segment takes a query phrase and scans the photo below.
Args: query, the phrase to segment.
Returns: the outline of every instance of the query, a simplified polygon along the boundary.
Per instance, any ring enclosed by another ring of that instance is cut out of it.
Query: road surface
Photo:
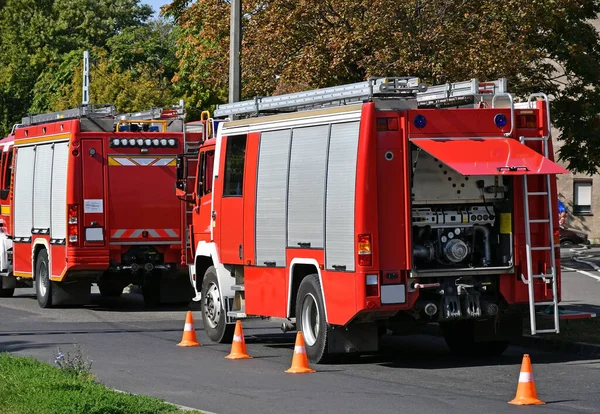
[[[248,352],[255,358],[248,360],[231,361],[224,358],[231,346],[213,344],[203,332],[199,310],[194,308],[197,336],[203,347],[185,348],[175,346],[181,339],[187,307],[145,310],[140,295],[128,294],[118,299],[106,300],[94,294],[93,305],[85,308],[40,309],[32,290],[20,290],[14,298],[0,299],[0,349],[52,363],[59,345],[63,352],[71,350],[71,344],[78,343],[86,356],[94,360],[92,370],[104,384],[116,389],[158,397],[174,403],[218,413],[433,413],[511,413],[522,412],[575,413],[595,413],[600,405],[598,382],[600,375],[600,360],[510,347],[503,357],[487,359],[459,359],[451,356],[442,339],[433,336],[385,337],[381,354],[335,365],[311,365],[318,373],[297,375],[283,373],[291,364],[295,333],[283,334],[273,322],[259,320],[245,321],[244,327]],[[565,300],[572,306],[593,307],[600,305],[600,282],[577,272],[563,272]],[[538,396],[548,404],[541,407],[518,407],[507,404],[515,395],[523,353],[531,354]]]

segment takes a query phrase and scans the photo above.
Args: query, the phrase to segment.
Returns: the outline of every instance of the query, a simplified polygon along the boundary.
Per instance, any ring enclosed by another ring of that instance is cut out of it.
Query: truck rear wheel
[[[302,331],[305,344],[306,353],[309,360],[314,363],[326,362],[329,358],[327,348],[328,326],[325,319],[325,314],[322,294],[318,275],[312,274],[305,277],[300,284],[297,295],[296,304],[296,316],[297,330]]]
[[[226,323],[226,316],[222,298],[219,287],[215,268],[211,265],[207,270],[204,276],[202,284],[202,290],[201,309],[203,324],[205,331],[211,340],[221,343],[228,343],[232,342],[235,325]]]
[[[48,259],[47,251],[43,248],[37,255],[35,266],[35,278],[36,294],[39,305],[42,308],[48,308],[52,307],[52,288],[53,282],[50,281],[50,277]]]

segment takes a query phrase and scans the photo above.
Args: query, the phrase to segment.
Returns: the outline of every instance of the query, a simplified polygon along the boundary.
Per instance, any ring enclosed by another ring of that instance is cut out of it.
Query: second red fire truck
[[[185,134],[182,106],[169,110],[154,109],[143,113],[116,115],[113,106],[83,105],[72,110],[26,117],[21,125],[2,141],[0,205],[0,296],[11,296],[17,287],[35,286],[39,305],[44,308],[62,304],[84,304],[89,302],[91,283],[97,283],[102,296],[119,296],[129,283],[142,286],[147,305],[170,301],[189,301],[193,296],[186,267],[181,266],[181,255],[185,253],[186,237],[179,226],[186,209],[173,193],[176,171],[176,155],[198,145],[203,131]]]
[[[230,342],[235,320],[253,316],[283,318],[285,329],[302,329],[310,361],[320,362],[341,353],[376,351],[380,334],[389,329],[398,331],[415,322],[439,322],[449,348],[457,352],[495,354],[503,352],[512,338],[521,335],[523,318],[528,315],[533,334],[559,331],[560,272],[557,236],[557,217],[553,214],[557,201],[555,175],[567,172],[553,161],[548,97],[538,93],[518,104],[507,91],[505,79],[484,83],[474,80],[426,88],[416,78],[377,78],[365,82],[222,105],[215,112],[215,117],[227,117],[211,139],[204,141],[197,157],[179,156],[177,193],[193,204],[191,219],[184,224],[190,235],[190,276],[201,302],[204,327],[212,341]],[[538,309],[550,310],[552,328],[539,330],[536,319]],[[189,176],[196,176],[191,186]]]

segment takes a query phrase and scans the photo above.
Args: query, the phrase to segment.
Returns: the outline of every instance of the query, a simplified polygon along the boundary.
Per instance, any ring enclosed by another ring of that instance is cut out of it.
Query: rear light
[[[517,127],[520,128],[526,128],[533,129],[537,128],[537,120],[536,115],[532,114],[525,114],[521,113],[521,114],[517,116]]]
[[[71,245],[78,245],[78,205],[74,204],[68,204],[68,240]]]
[[[374,275],[366,275],[366,295],[367,297],[378,296],[378,280],[379,278],[377,274],[372,274]]]
[[[554,233],[554,243],[556,246],[560,245],[560,231],[558,230],[557,229]]]
[[[377,118],[376,122],[377,130],[378,131],[397,131],[398,129],[398,119],[396,118]]]
[[[372,259],[371,234],[360,234],[358,237],[357,249],[358,261],[359,266],[372,266]]]

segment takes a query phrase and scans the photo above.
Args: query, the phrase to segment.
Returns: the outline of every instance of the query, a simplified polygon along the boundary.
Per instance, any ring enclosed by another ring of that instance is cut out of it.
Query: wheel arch
[[[232,287],[235,283],[235,279],[223,264],[220,262],[216,244],[214,243],[200,242],[197,247],[195,257],[196,285],[201,287],[204,274],[209,267],[214,266],[219,286],[220,293],[222,297],[229,297],[233,292]]]
[[[46,252],[48,259],[48,270],[49,276],[50,281],[52,279],[51,254],[49,245],[46,239],[38,239],[34,241],[32,248],[32,278],[36,281],[36,265],[37,259],[39,255],[42,250],[46,250]]]
[[[297,293],[300,285],[303,279],[311,274],[315,274],[318,276],[321,293],[323,300],[323,304],[325,316],[325,321],[328,322],[327,303],[323,285],[322,276],[318,262],[314,259],[295,258],[290,262],[288,291],[287,298],[287,318],[295,317],[295,305]]]

